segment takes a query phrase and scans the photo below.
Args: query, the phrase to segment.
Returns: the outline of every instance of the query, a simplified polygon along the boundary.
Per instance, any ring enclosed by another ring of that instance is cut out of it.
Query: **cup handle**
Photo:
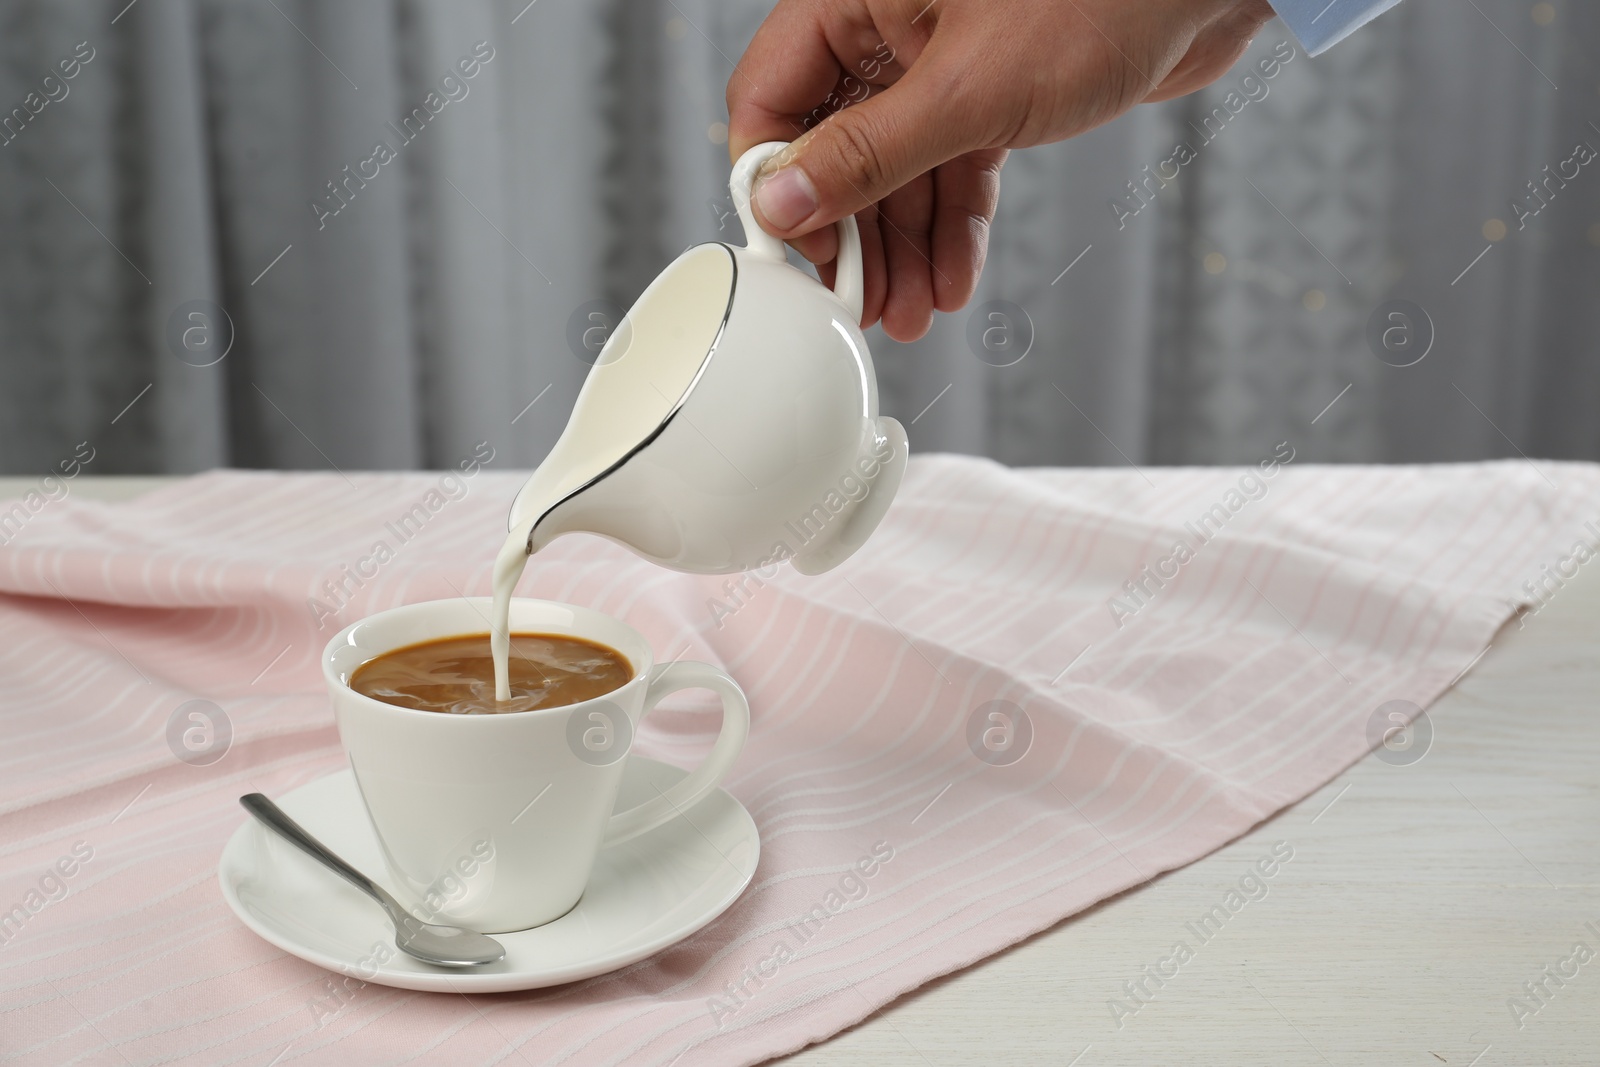
[[[721,783],[737,758],[748,736],[750,722],[748,701],[737,683],[724,672],[708,664],[696,662],[675,662],[652,667],[640,716],[641,721],[666,695],[685,689],[704,688],[720,696],[723,712],[722,728],[715,745],[700,766],[685,778],[657,796],[609,817],[601,847],[621,843],[670,821],[702,799]]]
[[[734,165],[730,179],[730,192],[745,233],[748,250],[778,262],[786,262],[784,242],[768,233],[756,222],[751,204],[751,196],[755,177],[764,164],[791,146],[789,142],[773,141],[757,145],[746,151]],[[838,221],[839,247],[833,292],[849,309],[856,323],[860,322],[864,306],[864,277],[859,229],[855,217],[851,215]]]

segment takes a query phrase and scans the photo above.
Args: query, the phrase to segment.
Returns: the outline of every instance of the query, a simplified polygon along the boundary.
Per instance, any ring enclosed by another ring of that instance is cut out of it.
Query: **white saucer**
[[[719,788],[681,817],[639,837],[601,851],[582,899],[567,915],[532,930],[494,935],[506,948],[506,959],[490,966],[457,971],[429,967],[396,950],[391,925],[377,904],[248,817],[223,848],[218,876],[225,899],[242,921],[263,939],[300,958],[329,969],[399,988],[456,992],[500,992],[543,987],[595,976],[650,956],[701,929],[730,906],[750,882],[759,858],[760,840],[752,817],[734,797]],[[317,838],[368,876],[392,890],[379,845],[348,768],[276,798],[280,806]],[[616,806],[625,808],[657,794],[687,775],[682,769],[635,755],[628,759]]]

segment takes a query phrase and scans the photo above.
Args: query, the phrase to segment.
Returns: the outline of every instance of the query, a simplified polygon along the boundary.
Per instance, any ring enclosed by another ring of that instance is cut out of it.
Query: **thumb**
[[[938,76],[925,54],[902,79],[882,92],[834,114],[797,140],[792,151],[781,154],[782,166],[758,179],[752,199],[761,226],[774,236],[787,239],[809,233],[878,202],[913,179],[985,142],[975,123],[958,117],[962,109],[951,90],[961,79]]]

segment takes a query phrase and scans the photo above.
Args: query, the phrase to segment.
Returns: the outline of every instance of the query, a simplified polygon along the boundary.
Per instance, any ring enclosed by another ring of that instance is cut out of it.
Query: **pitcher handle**
[[[751,203],[752,189],[756,175],[764,164],[790,147],[790,142],[773,141],[757,145],[746,151],[734,165],[730,181],[730,189],[737,213],[744,228],[749,251],[779,262],[786,262],[785,242],[765,232],[756,221]],[[833,292],[847,306],[857,324],[861,320],[864,304],[864,278],[859,230],[855,217],[850,214],[836,223],[839,233],[839,251],[835,266],[836,277]]]

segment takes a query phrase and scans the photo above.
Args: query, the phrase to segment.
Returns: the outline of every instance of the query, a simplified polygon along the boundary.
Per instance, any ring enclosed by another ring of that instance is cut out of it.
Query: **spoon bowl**
[[[265,826],[330,870],[344,878],[382,906],[395,926],[395,945],[407,955],[434,966],[452,968],[477,967],[501,961],[505,956],[504,947],[495,939],[477,932],[454,926],[424,923],[411,914],[390,894],[342,859],[305,830],[264,794],[252,793],[240,797],[240,803]]]
[[[396,924],[396,945],[405,953],[424,962],[443,967],[474,967],[500,961],[506,955],[503,946],[496,940],[486,935],[459,927],[424,923],[409,915],[404,915]]]

